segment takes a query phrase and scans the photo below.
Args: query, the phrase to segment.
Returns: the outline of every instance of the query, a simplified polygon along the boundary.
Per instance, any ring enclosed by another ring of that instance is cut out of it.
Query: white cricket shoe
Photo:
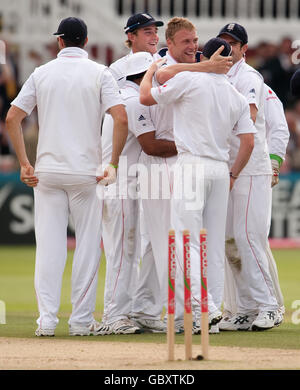
[[[150,319],[139,318],[135,317],[137,318],[131,318],[135,325],[137,325],[142,331],[146,332],[157,333],[166,333],[167,331],[167,327],[165,323],[163,321]]]
[[[209,330],[209,334],[216,334],[220,333],[219,326],[219,324],[214,324],[216,325],[211,325],[211,326]]]
[[[135,323],[129,319],[127,318],[125,319],[121,319],[109,325],[110,329],[111,329],[113,334],[138,334],[142,333],[142,331],[140,327],[135,325]]]
[[[222,313],[218,310],[216,311],[211,313],[210,312],[208,316],[209,326],[209,331],[210,331],[213,326],[213,331],[210,332],[211,333],[219,333],[219,329],[217,326],[217,325],[222,319]],[[193,324],[193,334],[201,334],[201,318],[200,316]]]
[[[284,319],[284,314],[285,310],[280,308],[277,312],[275,317],[274,326],[278,327],[279,326],[281,325]]]
[[[113,331],[110,325],[105,324],[102,322],[100,323],[98,323],[94,330],[93,335],[98,336],[110,335],[114,332]]]
[[[199,319],[194,322],[193,323],[192,330],[192,334],[198,335],[196,334],[201,334],[201,319]]]
[[[260,311],[257,317],[252,324],[251,330],[255,331],[266,330],[273,328],[275,324],[275,320],[277,313],[277,311]]]
[[[209,326],[215,325],[219,323],[222,319],[222,312],[218,310],[216,311],[211,313],[210,312],[208,317],[209,321]]]
[[[43,328],[38,327],[35,332],[35,335],[38,337],[48,336],[49,337],[54,337],[55,335],[55,329],[51,329]]]
[[[256,315],[237,313],[237,314],[231,317],[225,316],[219,323],[219,329],[222,331],[247,331],[251,329],[251,326],[256,317]]]
[[[101,330],[103,326],[104,325],[94,320],[91,324],[87,326],[78,324],[69,325],[69,335],[72,336],[83,336],[98,335],[102,335]]]

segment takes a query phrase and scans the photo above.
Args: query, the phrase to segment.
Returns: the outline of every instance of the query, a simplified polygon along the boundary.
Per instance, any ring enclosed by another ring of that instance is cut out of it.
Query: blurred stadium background
[[[20,182],[17,162],[4,128],[5,117],[10,104],[26,79],[35,68],[55,57],[57,53],[56,38],[52,35],[61,19],[68,16],[78,16],[85,20],[88,26],[89,36],[88,52],[91,58],[107,65],[126,54],[124,27],[129,16],[133,13],[146,11],[166,22],[173,16],[186,16],[197,26],[200,48],[210,38],[216,35],[222,26],[229,22],[238,22],[246,27],[249,37],[249,49],[247,53],[247,62],[262,73],[266,83],[274,89],[283,103],[290,132],[290,139],[286,159],[281,170],[280,184],[273,189],[273,204],[272,223],[270,235],[272,248],[300,248],[300,101],[293,98],[289,91],[290,78],[297,68],[297,50],[300,45],[300,0],[58,0],[0,0],[0,39],[6,51],[6,63],[0,65],[0,245],[34,244],[33,205],[32,191]],[[36,112],[25,120],[23,130],[31,163],[34,164],[38,130]],[[159,47],[166,46],[163,27],[159,30],[160,42]],[[72,238],[72,222],[69,233]]]

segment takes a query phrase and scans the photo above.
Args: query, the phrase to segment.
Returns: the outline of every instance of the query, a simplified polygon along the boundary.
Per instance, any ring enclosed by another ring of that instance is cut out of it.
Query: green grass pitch
[[[12,247],[1,246],[0,251],[0,301],[5,302],[6,312],[6,324],[0,324],[0,336],[7,337],[24,337],[29,338],[34,337],[34,330],[36,329],[37,307],[34,288],[34,264],[35,248],[30,246]],[[277,265],[282,289],[285,300],[286,313],[284,322],[280,327],[264,332],[224,332],[214,335],[210,335],[210,344],[224,346],[284,348],[293,349],[300,349],[300,250],[285,249],[287,250],[273,250]],[[71,310],[70,297],[70,283],[73,251],[68,251],[68,258],[64,275],[62,289],[61,305],[59,315],[60,322],[57,327],[56,336],[62,338],[69,338],[67,321]],[[166,334],[143,334],[141,335],[114,335],[110,336],[79,338],[83,340],[92,341],[146,342],[166,343]],[[100,268],[95,318],[100,321],[103,310],[103,298],[105,274],[105,259],[103,255]],[[184,343],[184,336],[179,334],[176,338],[176,343]],[[298,300],[299,313],[294,314],[297,308],[292,308],[292,303]],[[193,336],[193,343],[200,344],[201,336]],[[292,323],[292,312],[299,323]]]

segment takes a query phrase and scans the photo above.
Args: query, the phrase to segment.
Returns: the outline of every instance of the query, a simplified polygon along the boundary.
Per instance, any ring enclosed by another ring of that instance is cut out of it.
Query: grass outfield
[[[35,247],[0,247],[0,300],[4,301],[6,306],[6,325],[0,325],[0,336],[7,337],[24,337],[29,338],[34,337],[34,331],[36,327],[37,309],[33,280],[34,276],[34,263]],[[210,344],[216,346],[262,347],[277,348],[300,349],[300,324],[291,323],[292,307],[292,302],[300,299],[300,250],[274,250],[273,253],[277,263],[281,286],[285,300],[286,313],[284,322],[280,327],[264,332],[222,332],[216,335],[210,335]],[[72,264],[72,251],[68,251],[68,258],[63,280],[61,304],[59,316],[60,321],[56,331],[56,336],[60,338],[69,338],[67,320],[71,310],[70,297],[70,280]],[[120,342],[135,341],[166,343],[166,335],[158,334],[144,334],[142,335],[116,335],[100,337],[92,337],[80,338],[80,340],[93,341],[116,341]],[[105,273],[105,260],[102,259],[100,270],[95,318],[100,321],[103,309],[103,297]],[[184,343],[184,335],[176,335],[176,343]],[[193,335],[193,344],[200,344],[201,337]],[[300,312],[297,317],[300,323]]]

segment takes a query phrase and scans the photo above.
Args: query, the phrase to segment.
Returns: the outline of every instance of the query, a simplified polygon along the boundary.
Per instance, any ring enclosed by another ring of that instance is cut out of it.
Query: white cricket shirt
[[[122,103],[117,85],[107,67],[90,60],[86,51],[79,48],[72,47],[61,50],[56,59],[36,68],[24,85],[16,98],[11,104],[16,106],[23,110],[29,115],[37,105],[39,132],[35,172],[54,172],[70,174],[95,175],[98,167],[101,163],[101,122],[103,113],[111,107]]]
[[[282,103],[279,99],[276,94],[268,85],[264,84],[265,108],[266,131],[267,137],[267,141],[270,154],[274,154],[280,157],[284,160],[289,139],[290,135]]]
[[[264,107],[264,84],[263,77],[253,68],[247,64],[243,58],[240,61],[233,65],[227,75],[230,82],[242,95],[246,97],[248,104],[255,104],[258,110],[255,125],[257,132],[255,135],[254,148],[247,164],[240,174],[241,175],[259,175],[272,174],[272,171],[267,142],[266,137],[266,131]],[[230,165],[231,167],[237,155],[239,147],[239,138],[232,136],[230,139],[231,148],[230,153]]]
[[[156,128],[155,139],[163,139],[171,141],[174,141],[173,120],[173,109],[172,105],[168,104],[162,104],[158,105],[154,105],[150,107],[151,117]],[[166,62],[164,66],[172,65],[177,63],[175,59],[167,51],[166,56]],[[156,81],[155,75],[153,78],[153,86],[157,88],[160,84]]]
[[[174,134],[176,146],[179,154],[187,152],[197,156],[210,158],[218,161],[229,162],[229,138],[232,132],[236,135],[246,133],[255,133],[256,131],[250,118],[250,113],[249,106],[246,100],[228,81],[227,76],[209,73],[181,72],[161,86],[151,89],[152,97],[160,104],[173,104],[174,124]]]
[[[153,123],[151,119],[150,108],[141,104],[139,100],[139,86],[134,82],[126,80],[124,86],[121,90],[121,95],[126,108],[128,119],[128,136],[121,156],[127,156],[127,164],[128,168],[133,164],[137,163],[141,152],[141,147],[137,139],[137,137],[147,132],[155,131]],[[102,146],[103,156],[102,161],[104,165],[108,164],[111,157],[112,143],[113,121],[111,115],[106,115],[103,123],[102,132]]]

